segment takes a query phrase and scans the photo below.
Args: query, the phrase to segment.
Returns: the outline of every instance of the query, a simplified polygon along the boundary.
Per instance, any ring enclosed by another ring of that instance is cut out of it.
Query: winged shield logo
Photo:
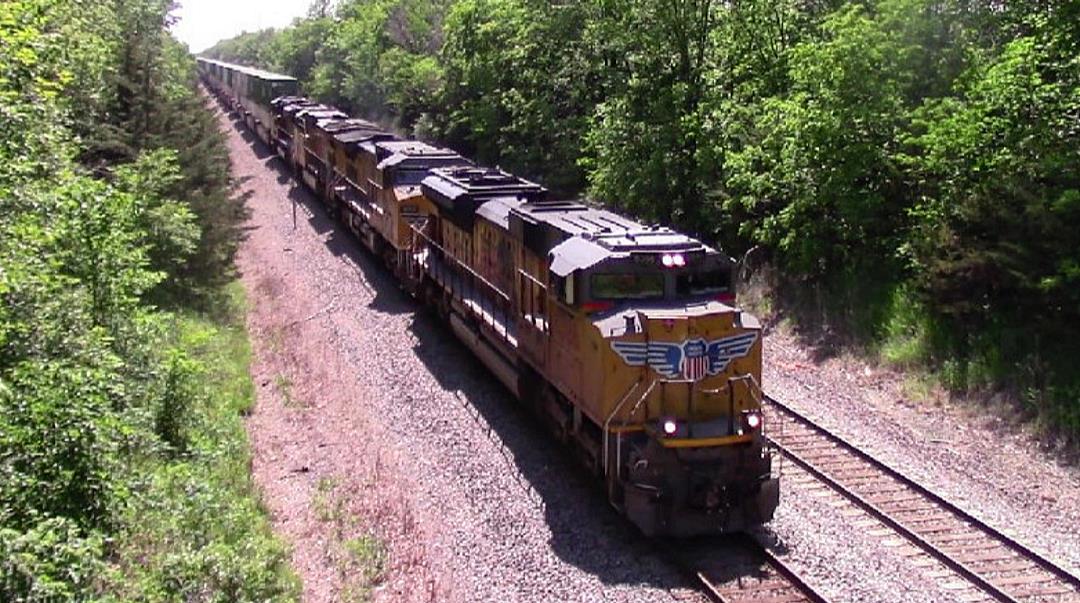
[[[715,375],[725,370],[732,360],[747,355],[756,341],[758,334],[755,330],[711,341],[700,338],[686,340],[680,343],[651,341],[647,342],[612,342],[612,347],[629,366],[650,366],[659,374],[670,379],[700,380],[707,375]]]

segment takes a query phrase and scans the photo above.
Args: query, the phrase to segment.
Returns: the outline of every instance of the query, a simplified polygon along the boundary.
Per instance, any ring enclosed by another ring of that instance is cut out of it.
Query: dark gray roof
[[[525,202],[522,198],[516,197],[502,197],[489,200],[479,206],[476,210],[476,214],[484,218],[490,222],[498,225],[505,229],[509,228],[508,220],[511,209],[520,205]]]
[[[367,140],[377,139],[393,139],[394,135],[385,132],[380,130],[370,130],[356,129],[333,134],[333,138],[343,144],[352,146]]]
[[[368,121],[360,119],[345,119],[333,116],[332,117],[318,120],[316,124],[317,128],[324,131],[332,138],[347,147],[358,142],[379,137],[393,137],[383,131],[376,125]]]
[[[465,159],[450,149],[436,147],[422,142],[411,140],[389,140],[375,143],[376,156],[379,162],[376,168],[382,170],[409,163],[414,167],[445,165],[452,162],[466,163]],[[409,161],[420,158],[424,161]]]
[[[510,205],[489,208],[497,218],[493,222],[508,228],[508,218],[510,206],[519,206],[526,201],[543,199],[547,190],[534,183],[497,169],[475,167],[470,165],[435,169],[422,181],[422,189],[425,196],[437,204],[461,226],[471,227],[473,216],[483,204],[493,199],[507,199]]]
[[[524,204],[512,210],[509,219],[511,231],[531,250],[538,255],[545,256],[556,249],[563,242],[576,236],[589,242],[589,246],[576,243],[564,251],[577,252],[594,247],[602,248],[611,256],[648,252],[709,250],[701,242],[666,228],[645,225],[607,210],[591,207],[575,202],[541,202]],[[569,258],[570,265],[577,265],[581,263],[578,259]]]
[[[285,96],[281,96],[271,100],[271,105],[278,107],[289,105],[306,103],[309,104],[317,104],[313,101],[312,101],[306,97],[293,95],[287,95]]]
[[[344,119],[349,118],[347,114],[337,109],[323,105],[317,105],[299,108],[294,115],[305,120],[309,123],[313,121],[317,123],[319,120],[338,119]]]
[[[335,118],[320,120],[317,124],[318,127],[329,133],[352,131],[361,129],[365,130],[380,131],[378,126],[366,120],[354,118],[343,119]]]
[[[306,99],[299,99],[297,100],[281,102],[277,107],[279,112],[289,115],[306,108],[323,107],[319,103],[313,102]]]
[[[544,224],[559,230],[569,236],[584,234],[592,234],[596,235],[612,232],[646,231],[648,227],[630,219],[602,209],[590,207],[580,203],[560,201],[531,204],[519,208],[518,212],[530,221]]]

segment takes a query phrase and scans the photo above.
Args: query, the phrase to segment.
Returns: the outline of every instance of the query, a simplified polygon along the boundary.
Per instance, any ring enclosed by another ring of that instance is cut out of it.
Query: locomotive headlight
[[[749,411],[744,414],[744,418],[745,424],[748,430],[754,430],[760,427],[762,423],[762,417],[760,413],[756,411]]]
[[[676,422],[672,419],[665,419],[662,423],[662,430],[666,436],[671,436],[675,435],[678,430],[678,426]]]
[[[661,263],[665,268],[682,267],[686,266],[686,260],[684,255],[679,253],[673,254],[663,254],[661,257]]]

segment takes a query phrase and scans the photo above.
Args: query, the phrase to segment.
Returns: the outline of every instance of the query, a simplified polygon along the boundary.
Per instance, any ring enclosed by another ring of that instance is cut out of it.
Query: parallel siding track
[[[771,426],[769,439],[784,456],[902,536],[978,589],[967,601],[997,601],[1010,603],[1056,601],[1080,602],[1080,578],[865,453],[791,408],[771,398],[766,398],[765,411]]]

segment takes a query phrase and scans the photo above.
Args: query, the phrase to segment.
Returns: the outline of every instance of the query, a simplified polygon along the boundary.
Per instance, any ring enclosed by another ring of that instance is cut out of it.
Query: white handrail
[[[626,392],[612,411],[605,421],[603,431],[603,444],[604,464],[604,472],[606,477],[609,472],[608,465],[609,451],[608,453],[609,439],[609,429],[612,421],[623,405],[642,382],[640,377]]]

